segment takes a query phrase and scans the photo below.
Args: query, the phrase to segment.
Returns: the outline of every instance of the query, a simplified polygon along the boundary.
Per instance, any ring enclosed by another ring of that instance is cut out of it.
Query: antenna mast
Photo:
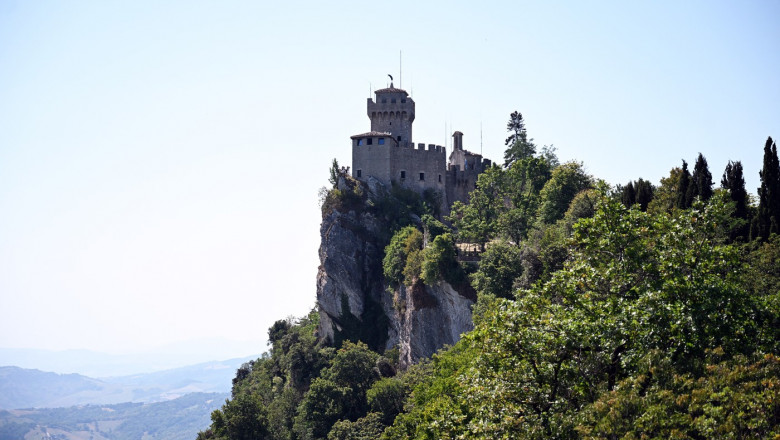
[[[482,155],[482,147],[483,149],[482,140],[482,121],[480,121],[480,155]]]
[[[399,51],[399,88],[402,88],[402,51]]]

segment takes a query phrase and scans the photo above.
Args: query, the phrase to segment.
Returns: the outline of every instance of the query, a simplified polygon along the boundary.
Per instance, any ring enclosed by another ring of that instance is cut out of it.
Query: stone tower
[[[371,132],[377,132],[390,133],[399,146],[409,146],[412,141],[412,124],[415,118],[415,103],[405,90],[394,88],[392,82],[389,88],[375,90],[376,102],[371,98],[367,98],[367,114],[371,121]]]

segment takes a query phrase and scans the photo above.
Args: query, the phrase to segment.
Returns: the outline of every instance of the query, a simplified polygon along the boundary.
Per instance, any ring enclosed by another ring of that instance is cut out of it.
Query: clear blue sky
[[[211,337],[237,341],[235,356],[263,351],[266,329],[277,319],[305,314],[314,304],[319,238],[318,188],[326,184],[331,158],[350,164],[350,136],[370,128],[364,106],[370,90],[386,86],[388,72],[417,102],[414,142],[447,144],[449,131],[462,130],[466,148],[500,161],[508,116],[514,109],[523,112],[530,136],[540,145],[553,144],[562,160],[581,160],[593,175],[614,184],[642,177],[656,183],[684,158],[691,163],[702,151],[717,183],[728,160],[742,160],[750,191],[755,193],[765,137],[780,137],[780,1],[561,2],[259,2],[253,1],[109,2],[0,0],[0,346],[57,349],[81,348],[118,352],[141,350],[173,342]],[[403,73],[399,72],[399,51],[403,51]]]

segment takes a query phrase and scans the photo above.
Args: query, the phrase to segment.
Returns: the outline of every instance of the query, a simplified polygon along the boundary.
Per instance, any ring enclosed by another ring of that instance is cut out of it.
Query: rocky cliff
[[[475,298],[470,288],[463,286],[459,287],[460,292],[444,281],[429,286],[418,283],[409,288],[402,286],[396,289],[389,289],[383,275],[382,260],[395,221],[399,219],[418,224],[420,218],[412,213],[404,213],[389,189],[373,179],[364,184],[342,175],[335,191],[331,192],[324,204],[321,228],[320,265],[317,278],[317,300],[320,316],[320,337],[337,343],[345,339],[365,341],[371,348],[380,351],[399,346],[401,366],[405,367],[424,357],[428,357],[446,344],[455,344],[462,333],[472,330],[471,309]]]

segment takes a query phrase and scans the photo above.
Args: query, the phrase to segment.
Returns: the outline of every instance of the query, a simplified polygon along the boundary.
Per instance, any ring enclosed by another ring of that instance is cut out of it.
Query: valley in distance
[[[146,353],[139,355],[114,355],[83,350],[54,351],[0,348],[0,440],[38,439],[45,438],[66,440],[85,439],[192,439],[203,426],[209,424],[211,412],[221,406],[229,396],[233,378],[241,365],[260,356],[252,355],[220,361],[199,362],[182,366],[183,362],[195,360],[198,355],[186,355],[181,349],[163,353]],[[57,372],[28,367],[34,365],[46,366]],[[178,364],[175,368],[161,368]]]

